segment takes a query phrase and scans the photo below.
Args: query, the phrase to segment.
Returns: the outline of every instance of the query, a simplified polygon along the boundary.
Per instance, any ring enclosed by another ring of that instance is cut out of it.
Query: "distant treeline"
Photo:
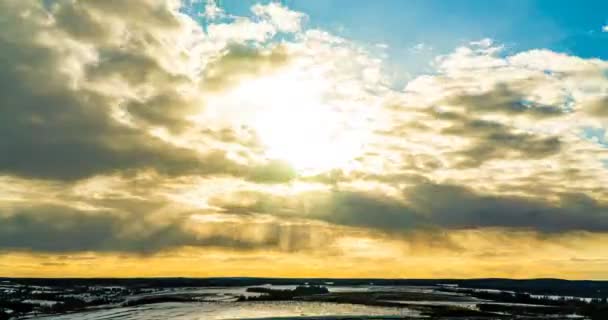
[[[527,293],[515,292],[494,292],[478,291],[471,289],[460,289],[456,290],[447,288],[442,290],[443,291],[463,293],[480,299],[505,303],[512,303],[515,305],[505,305],[489,303],[481,303],[477,305],[479,310],[487,312],[511,312],[514,308],[529,314],[557,314],[565,316],[572,314],[584,315],[594,320],[608,320],[608,297],[600,298],[594,298],[589,301],[564,297],[534,296]]]
[[[247,288],[246,292],[257,293],[263,294],[261,296],[253,297],[248,297],[242,296],[238,299],[241,301],[262,301],[285,300],[290,300],[296,297],[308,296],[322,294],[326,294],[330,292],[326,287],[313,285],[312,286],[304,285],[298,285],[294,290],[288,289],[282,290],[278,289],[274,289],[265,287],[255,287]]]
[[[61,287],[90,286],[115,286],[157,288],[199,287],[204,286],[258,286],[266,284],[279,285],[325,285],[330,284],[348,286],[362,285],[395,286],[429,286],[443,284],[449,284],[467,288],[507,290],[542,295],[565,295],[598,298],[608,297],[608,281],[572,281],[556,279],[536,279],[524,280],[502,279],[473,279],[469,280],[447,279],[342,279],[320,278],[141,278],[119,279],[108,278],[92,279],[65,278],[61,279],[0,278],[0,282],[5,281],[26,285],[31,285]]]
[[[571,305],[584,305],[592,303],[599,304],[603,304],[608,303],[608,298],[590,298],[589,301],[581,299],[572,299],[568,297],[558,296],[533,295],[523,292],[512,292],[504,291],[496,292],[478,291],[475,289],[461,289],[455,290],[447,288],[445,289],[441,289],[441,291],[462,293],[481,299],[495,301],[515,303],[526,304],[537,304],[558,306]]]

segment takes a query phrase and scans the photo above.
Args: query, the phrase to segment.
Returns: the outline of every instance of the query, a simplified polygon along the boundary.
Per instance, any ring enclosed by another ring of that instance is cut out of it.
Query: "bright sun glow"
[[[315,104],[306,104],[309,102],[294,102],[295,106],[291,110],[287,108],[266,113],[260,115],[258,120],[257,129],[260,136],[267,149],[267,157],[281,159],[288,161],[299,171],[322,171],[346,166],[358,152],[360,148],[360,142],[353,137],[340,131],[339,116],[327,110],[327,106]],[[349,142],[348,138],[354,138]]]
[[[361,152],[363,141],[363,130],[357,126],[358,120],[350,114],[336,110],[336,106],[326,102],[324,98],[325,83],[322,79],[303,80],[293,76],[285,76],[267,80],[253,85],[260,93],[264,94],[264,88],[271,88],[271,93],[263,99],[268,104],[255,115],[255,127],[267,151],[266,155],[270,158],[288,161],[293,166],[302,173],[315,173],[338,168],[347,169],[356,156]]]
[[[233,98],[229,101],[223,99],[209,104],[219,112],[251,127],[255,130],[265,148],[265,156],[270,159],[278,159],[286,161],[302,174],[313,174],[337,168],[348,169],[356,157],[361,154],[366,135],[361,114],[353,111],[363,109],[357,106],[348,107],[337,102],[328,102],[325,93],[329,90],[325,81],[317,77],[311,78],[309,72],[304,79],[296,72],[284,72],[279,75],[246,81],[236,88],[228,96]]]

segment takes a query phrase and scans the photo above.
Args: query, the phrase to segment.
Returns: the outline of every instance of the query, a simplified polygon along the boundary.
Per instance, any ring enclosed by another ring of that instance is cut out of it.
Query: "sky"
[[[386,1],[88,0],[6,0],[0,2],[0,276],[43,277],[265,276],[281,277],[478,278],[482,277],[608,279],[608,83],[608,3],[604,1],[438,1]]]

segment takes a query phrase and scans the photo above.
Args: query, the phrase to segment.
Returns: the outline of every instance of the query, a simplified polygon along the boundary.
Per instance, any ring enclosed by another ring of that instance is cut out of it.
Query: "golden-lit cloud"
[[[307,25],[307,16],[276,3],[252,6],[249,16],[233,16],[210,2],[200,14],[203,24],[183,12],[180,0],[61,0],[55,1],[9,0],[0,2],[0,224],[1,274],[22,276],[101,275],[135,276],[196,275],[463,277],[488,276],[554,276],[578,278],[606,278],[608,258],[601,249],[608,235],[608,148],[605,128],[608,114],[608,62],[562,54],[543,49],[510,53],[489,38],[466,44],[433,60],[434,73],[414,77],[401,89],[390,82],[382,53],[353,41]],[[143,262],[157,267],[144,270],[136,265]]]

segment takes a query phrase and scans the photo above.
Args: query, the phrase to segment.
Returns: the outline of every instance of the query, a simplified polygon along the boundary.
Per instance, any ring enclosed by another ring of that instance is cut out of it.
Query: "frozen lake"
[[[495,306],[544,308],[548,306],[483,300],[457,292],[441,292],[438,287],[426,286],[378,286],[370,285],[348,286],[338,286],[328,285],[329,293],[326,300],[305,300],[256,301],[254,297],[258,296],[262,293],[249,292],[245,286],[233,287],[213,287],[167,288],[125,296],[123,301],[135,303],[129,306],[121,303],[107,304],[77,313],[39,317],[30,314],[30,319],[60,320],[182,320],[274,319],[300,319],[304,318],[317,319],[400,319],[427,318],[420,313],[428,314],[429,307],[441,307],[461,309],[479,312],[478,303],[490,303]],[[261,285],[257,286],[275,290],[294,290],[295,285]],[[196,297],[189,302],[162,302],[165,297]],[[543,317],[534,319],[562,319],[572,317],[565,314],[554,315],[544,314],[543,310]],[[375,301],[387,303],[374,305],[361,303],[358,298],[374,297]],[[340,304],[331,299],[345,296],[355,300],[343,300]],[[141,304],[137,303],[152,298],[160,301]]]
[[[176,320],[213,320],[236,319],[249,319],[290,317],[359,316],[419,316],[418,312],[404,308],[392,308],[345,304],[291,301],[278,301],[276,302],[242,302],[238,303],[222,302],[180,303],[164,303],[131,307],[124,307],[65,315],[44,317],[39,319],[52,320],[108,320],[112,319],[137,320],[165,320],[169,319]]]

